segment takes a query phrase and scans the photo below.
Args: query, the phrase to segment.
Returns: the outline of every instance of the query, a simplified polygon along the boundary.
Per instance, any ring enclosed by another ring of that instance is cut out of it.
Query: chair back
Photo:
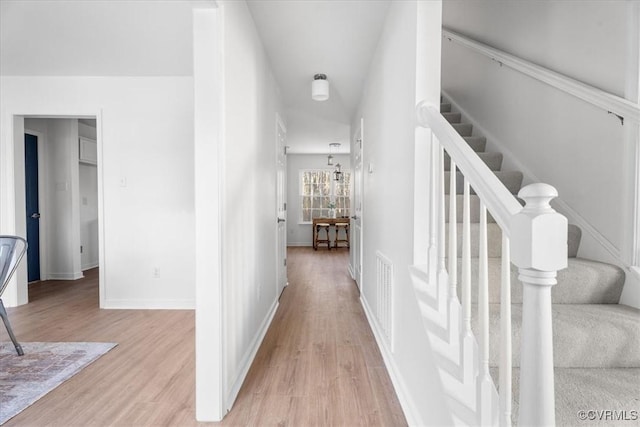
[[[10,280],[27,249],[27,244],[26,240],[18,236],[4,235],[0,235],[0,297],[1,297]]]

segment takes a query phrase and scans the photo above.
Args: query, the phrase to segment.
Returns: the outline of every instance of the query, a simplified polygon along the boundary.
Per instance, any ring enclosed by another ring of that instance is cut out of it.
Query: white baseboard
[[[162,309],[181,310],[195,310],[195,300],[167,300],[145,299],[106,299],[104,303],[104,309],[149,309],[158,310]]]
[[[348,272],[350,276],[353,280],[356,280],[355,273],[355,272],[350,262],[348,265]]]
[[[279,305],[278,299],[276,300],[264,320],[243,358],[240,364],[240,370],[226,398],[225,405],[227,410],[231,410],[252,363],[272,321]]]
[[[84,276],[82,272],[76,272],[74,273],[48,273],[47,275],[47,279],[45,280],[77,280],[83,278]]]
[[[310,242],[287,242],[287,246],[294,247],[312,247],[312,243]]]
[[[370,308],[365,299],[361,296],[360,300],[369,324],[372,330],[378,346],[381,352],[386,367],[392,381],[393,386],[409,426],[416,426],[427,425],[421,419],[417,406],[413,400],[411,395],[408,391],[404,381],[399,373],[399,370],[389,348],[387,347]]]
[[[87,270],[99,267],[99,262],[97,261],[84,265],[82,265],[81,268],[83,272]]]

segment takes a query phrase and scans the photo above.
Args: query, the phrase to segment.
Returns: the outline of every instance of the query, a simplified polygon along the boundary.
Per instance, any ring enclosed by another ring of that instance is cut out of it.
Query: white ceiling
[[[248,4],[268,56],[276,79],[280,87],[284,103],[288,129],[287,142],[292,153],[328,153],[330,141],[342,143],[340,152],[349,152],[350,125],[359,102],[371,59],[381,33],[390,0],[248,0]],[[330,99],[320,102],[311,100],[311,83],[316,73],[325,73],[330,84]]]

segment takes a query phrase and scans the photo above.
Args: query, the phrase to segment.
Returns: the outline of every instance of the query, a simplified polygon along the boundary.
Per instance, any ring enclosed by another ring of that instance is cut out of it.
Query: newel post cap
[[[428,108],[431,107],[436,109],[436,111],[439,111],[439,107],[425,100],[421,100],[416,105],[416,119],[418,124],[423,127],[427,128],[431,127],[428,120],[429,114]]]
[[[538,183],[525,186],[517,195],[525,201],[525,206],[521,211],[512,217],[511,224],[511,251],[512,263],[521,268],[542,271],[553,272],[567,267],[568,250],[567,245],[567,233],[568,221],[564,216],[556,212],[550,205],[550,201],[558,195],[557,189],[547,184]]]

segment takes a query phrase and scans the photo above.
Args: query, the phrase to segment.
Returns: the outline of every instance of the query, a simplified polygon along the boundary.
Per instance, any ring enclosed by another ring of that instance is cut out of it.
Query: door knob
[[[41,214],[39,213],[32,213],[30,217],[34,219],[39,219],[41,216]]]
[[[278,223],[285,222],[285,219],[281,218],[278,218],[277,221]]]

